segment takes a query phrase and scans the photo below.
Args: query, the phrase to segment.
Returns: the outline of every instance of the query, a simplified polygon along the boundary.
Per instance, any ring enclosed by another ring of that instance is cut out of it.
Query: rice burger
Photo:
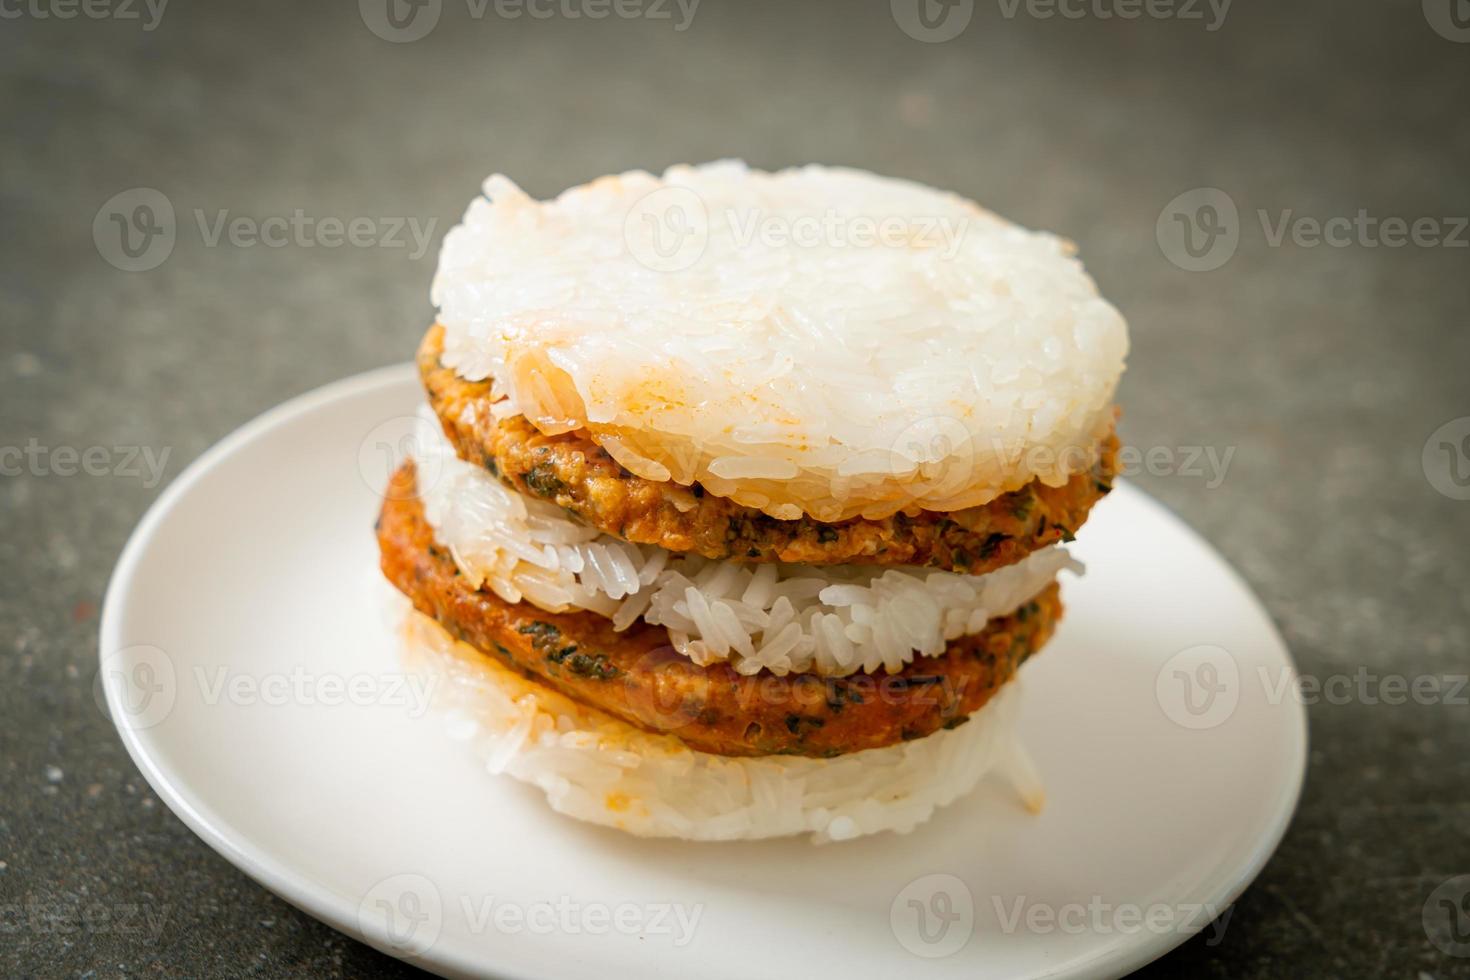
[[[1064,547],[1116,476],[1115,391],[1127,349],[1126,327],[1061,239],[1021,229],[951,194],[854,170],[808,167],[768,174],[728,162],[603,178],[542,203],[496,175],[446,239],[432,293],[439,315],[417,352],[428,403],[417,455],[393,475],[378,526],[382,570],[414,607],[405,627],[414,664],[452,678],[454,734],[474,744],[489,769],[538,785],[558,812],[646,836],[733,840],[805,833],[823,841],[912,828],[992,774],[1011,779],[1031,806],[1041,799],[1036,776],[1014,736],[1018,670],[1053,634],[1061,615],[1058,573],[1081,571]]]

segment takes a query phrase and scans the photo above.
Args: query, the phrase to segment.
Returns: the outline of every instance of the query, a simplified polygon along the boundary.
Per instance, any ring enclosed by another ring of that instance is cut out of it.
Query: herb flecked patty
[[[1112,488],[1119,443],[1110,433],[1091,472],[1075,474],[1064,486],[1050,487],[1034,481],[983,506],[952,512],[898,513],[883,519],[856,518],[827,524],[808,517],[785,521],[704,492],[701,487],[651,481],[628,472],[583,430],[548,437],[520,415],[498,420],[490,412],[490,382],[467,382],[441,363],[443,327],[436,325],[426,334],[418,354],[418,365],[431,405],[460,457],[483,466],[519,491],[567,509],[601,531],[635,543],[655,545],[674,552],[692,552],[711,559],[786,563],[918,565],[977,575],[1008,565],[1047,545],[1071,540],[1093,505]]]
[[[377,530],[383,572],[419,611],[435,619],[457,638],[565,694],[645,730],[673,735],[695,750],[733,756],[783,754],[828,757],[918,738],[962,723],[1014,675],[1021,663],[1049,639],[1062,612],[1055,583],[1010,615],[991,620],[981,632],[952,641],[941,656],[917,658],[898,673],[825,677],[812,674],[738,674],[726,663],[699,666],[672,649],[665,628],[640,622],[619,634],[605,618],[590,612],[552,614],[525,603],[512,603],[472,587],[434,536],[415,491],[415,469],[410,462],[396,472],[387,491]]]

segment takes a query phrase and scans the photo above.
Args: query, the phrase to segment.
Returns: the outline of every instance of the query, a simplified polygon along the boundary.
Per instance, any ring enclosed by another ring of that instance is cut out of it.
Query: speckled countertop
[[[544,195],[603,172],[738,154],[766,166],[813,160],[853,164],[959,189],[1018,221],[1071,236],[1105,292],[1131,319],[1134,351],[1122,393],[1127,441],[1140,447],[1210,447],[1228,467],[1162,466],[1134,477],[1221,548],[1259,593],[1309,678],[1367,678],[1351,695],[1313,703],[1310,773],[1297,817],[1275,858],[1238,905],[1221,944],[1195,939],[1145,972],[1148,976],[1445,978],[1470,974],[1424,906],[1437,885],[1470,871],[1470,706],[1450,696],[1394,706],[1373,695],[1385,677],[1454,679],[1470,669],[1470,509],[1470,397],[1470,124],[1470,45],[1443,2],[1170,4],[1173,16],[1112,17],[1127,1],[1069,5],[1081,17],[1048,16],[1046,3],[978,3],[959,36],[939,44],[906,35],[902,2],[763,3],[710,0],[668,18],[472,18],[453,0],[426,38],[391,43],[372,3],[158,4],[26,0],[0,20],[0,218],[0,569],[0,974],[7,976],[225,975],[380,976],[410,971],[281,903],[199,842],[150,792],[93,700],[98,604],[124,538],[166,481],[230,429],[289,396],[355,371],[407,358],[429,312],[427,289],[438,239],[492,168]],[[359,247],[262,246],[209,240],[217,216],[290,216],[298,208],[312,217],[412,217],[427,240]],[[153,188],[178,215],[172,251],[128,255],[107,241],[108,200],[133,188]],[[1188,251],[1178,237],[1181,214],[1197,235]]]

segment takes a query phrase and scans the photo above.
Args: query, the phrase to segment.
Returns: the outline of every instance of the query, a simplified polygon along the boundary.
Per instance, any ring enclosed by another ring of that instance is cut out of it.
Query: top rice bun
[[[468,380],[493,379],[498,412],[524,415],[547,435],[584,428],[625,468],[644,479],[691,484],[782,519],[882,518],[900,510],[952,511],[980,505],[1035,480],[1054,486],[1091,467],[1113,419],[1111,405],[1128,346],[1125,321],[1099,294],[1066,240],[1018,227],[953,194],[856,170],[812,166],[766,174],[734,161],[601,178],[540,203],[503,176],[493,176],[445,241],[431,295],[447,332],[443,362]]]

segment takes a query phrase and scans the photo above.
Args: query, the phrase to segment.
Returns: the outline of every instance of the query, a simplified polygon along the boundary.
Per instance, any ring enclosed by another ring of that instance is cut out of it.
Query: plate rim
[[[440,975],[475,976],[477,965],[447,948],[434,957],[406,956],[393,947],[388,937],[370,927],[365,930],[356,910],[306,873],[294,869],[261,849],[243,846],[220,829],[229,823],[157,763],[145,744],[145,729],[131,727],[121,720],[127,715],[117,700],[117,687],[103,683],[103,689],[110,718],[129,755],[155,793],[196,836],[243,873],[292,906],[381,952]],[[99,624],[99,670],[113,651],[125,648],[119,632],[124,604],[137,568],[156,533],[181,500],[212,471],[239,449],[314,409],[374,389],[411,380],[415,366],[403,361],[333,381],[285,400],[237,427],[191,462],[153,501],[129,536],[108,579]],[[514,980],[539,980],[531,975],[501,971],[501,975]]]
[[[444,976],[485,976],[485,963],[444,946],[423,955],[404,955],[370,919],[366,924],[334,890],[259,848],[239,843],[221,830],[231,824],[159,765],[146,745],[145,729],[128,726],[114,685],[102,684],[109,716],[135,766],[172,812],[202,841],[246,875],[290,905],[385,954]],[[131,532],[108,579],[100,617],[98,661],[101,668],[111,653],[125,648],[120,632],[124,606],[138,567],[159,529],[177,506],[204,477],[240,449],[301,416],[334,402],[411,380],[415,369],[411,361],[380,367],[333,381],[292,397],[255,416],[206,449],[162,490]],[[1295,775],[1250,854],[1219,891],[1218,908],[1232,906],[1259,875],[1275,853],[1295,817],[1305,784],[1310,756],[1310,726],[1305,706],[1293,697],[1282,702],[1295,708],[1287,770]],[[1105,980],[1114,980],[1142,967],[1184,944],[1209,924],[1185,932],[1139,933],[1140,941],[1103,947],[1092,957],[1073,964],[1068,973],[1047,976],[1090,976]],[[1299,676],[1295,660],[1278,626],[1250,584],[1215,547],[1165,504],[1126,481],[1122,485],[1209,552],[1274,633],[1293,681]],[[515,980],[539,980],[539,976],[495,966],[495,975]]]

